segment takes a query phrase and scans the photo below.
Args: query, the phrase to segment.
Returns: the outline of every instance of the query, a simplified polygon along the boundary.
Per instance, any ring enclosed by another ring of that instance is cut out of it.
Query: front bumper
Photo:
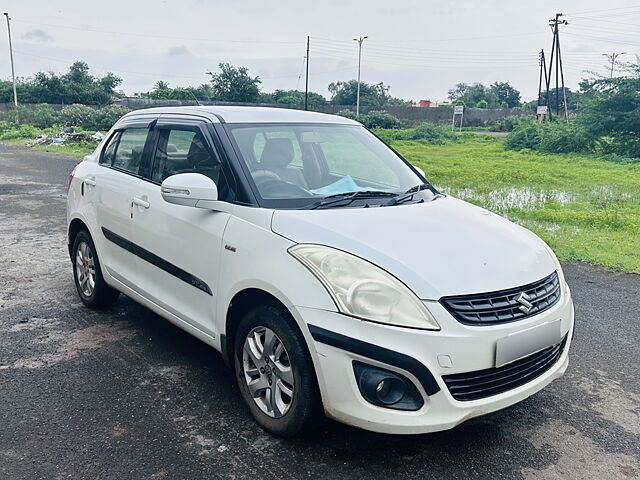
[[[422,331],[376,324],[347,317],[335,312],[299,307],[296,312],[315,335],[308,338],[315,365],[326,415],[341,422],[368,430],[385,433],[412,434],[431,432],[449,429],[471,418],[489,413],[514,404],[537,392],[566,371],[574,321],[574,308],[567,288],[558,304],[548,310],[528,319],[507,324],[491,326],[468,326],[460,324],[437,302],[427,302],[428,308],[442,327],[441,331]],[[442,376],[491,368],[495,366],[496,341],[510,334],[556,320],[561,320],[561,334],[568,337],[563,352],[555,363],[543,373],[527,383],[502,393],[471,401],[458,401],[450,394]],[[424,397],[424,405],[417,411],[402,411],[373,405],[363,398],[357,386],[352,364],[354,359],[400,373],[412,380]],[[361,348],[345,348],[341,344],[317,334],[331,331],[338,337],[351,338]],[[384,355],[384,351],[397,354],[394,358]],[[363,348],[363,344],[374,348]]]

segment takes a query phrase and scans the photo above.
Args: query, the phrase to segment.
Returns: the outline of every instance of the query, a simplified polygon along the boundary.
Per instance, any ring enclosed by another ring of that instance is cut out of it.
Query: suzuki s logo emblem
[[[522,312],[526,314],[530,312],[530,311],[533,307],[533,304],[529,301],[531,298],[529,295],[524,292],[521,292],[516,299],[516,301],[522,305],[519,308]]]

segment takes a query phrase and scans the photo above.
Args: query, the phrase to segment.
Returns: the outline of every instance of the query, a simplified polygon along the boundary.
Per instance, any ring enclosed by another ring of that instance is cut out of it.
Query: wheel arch
[[[232,368],[236,332],[241,319],[252,308],[258,305],[271,305],[280,308],[290,316],[293,325],[306,341],[307,337],[301,328],[294,314],[284,301],[273,293],[258,287],[247,287],[235,293],[230,301],[226,310],[224,334],[221,337],[221,352],[226,365]]]
[[[76,236],[80,231],[85,230],[90,233],[89,229],[86,223],[82,219],[78,218],[73,218],[69,224],[68,231],[68,247],[70,258],[72,255],[72,248],[74,240]]]

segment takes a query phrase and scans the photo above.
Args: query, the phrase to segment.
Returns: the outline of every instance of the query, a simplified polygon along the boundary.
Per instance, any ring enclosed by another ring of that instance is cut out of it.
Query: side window
[[[121,134],[113,159],[112,166],[125,171],[137,174],[140,165],[145,144],[149,130],[146,128],[133,128],[124,130]]]
[[[111,166],[114,158],[116,149],[121,133],[122,132],[116,132],[112,137],[104,150],[99,163],[105,165]]]
[[[184,173],[200,173],[212,179],[217,184],[220,200],[229,200],[230,192],[219,160],[207,145],[201,134],[194,130],[174,128],[162,128],[160,132],[159,139],[153,161],[151,180],[157,183],[161,183],[166,178],[172,175]]]

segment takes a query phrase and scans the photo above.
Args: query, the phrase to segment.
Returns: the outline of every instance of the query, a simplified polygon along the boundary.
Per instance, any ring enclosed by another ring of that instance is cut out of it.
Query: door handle
[[[133,203],[136,205],[144,208],[147,209],[150,207],[150,203],[144,200],[137,197],[133,197]]]
[[[89,186],[96,186],[97,184],[98,183],[94,180],[87,178],[85,178],[84,181],[85,184]]]

